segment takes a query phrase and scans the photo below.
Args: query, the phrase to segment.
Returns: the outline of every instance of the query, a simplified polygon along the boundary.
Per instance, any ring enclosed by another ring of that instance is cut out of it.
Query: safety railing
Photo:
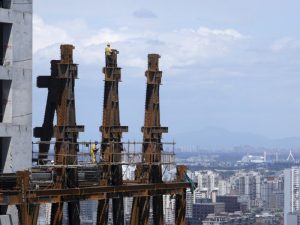
[[[45,142],[41,141],[32,143],[32,154],[34,166],[52,166],[56,163],[56,158],[63,158],[65,161],[56,166],[61,166],[66,165],[70,167],[83,166],[89,166],[94,164],[101,165],[135,165],[139,164],[162,165],[175,164],[174,142],[157,143],[153,142],[137,142],[133,141],[123,142],[112,142],[108,143],[90,142],[79,142],[75,143],[69,142],[53,142],[55,141]],[[61,154],[55,153],[55,144],[61,144],[59,143],[70,144],[74,144],[78,145],[78,151],[76,154],[60,153]],[[48,153],[40,153],[38,147],[39,144],[51,145]],[[144,143],[153,145],[154,152],[146,153],[142,151]],[[155,151],[155,149],[160,149],[162,145],[167,146],[171,146],[171,149],[167,147],[165,151]],[[103,148],[107,149],[107,146],[110,146],[110,152],[102,151]],[[92,153],[92,145],[96,145],[96,151]],[[118,153],[115,149],[121,149],[122,151]],[[43,159],[42,163],[38,160],[39,158]],[[94,156],[96,160],[92,160]]]

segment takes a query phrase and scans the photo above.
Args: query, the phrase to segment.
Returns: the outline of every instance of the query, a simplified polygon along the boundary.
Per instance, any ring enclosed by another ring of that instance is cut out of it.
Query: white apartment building
[[[204,170],[206,171],[196,171],[194,174],[196,182],[197,180],[198,185],[197,189],[195,192],[194,200],[197,198],[210,198],[212,192],[218,190],[218,186],[219,174],[213,171],[209,170]]]
[[[288,222],[288,214],[291,214],[296,213],[300,211],[300,167],[292,167],[294,168],[284,170],[284,225],[289,225]]]

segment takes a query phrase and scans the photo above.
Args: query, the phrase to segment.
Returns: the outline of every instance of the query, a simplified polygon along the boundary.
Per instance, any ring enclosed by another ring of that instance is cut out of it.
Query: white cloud
[[[121,50],[120,57],[120,61],[122,65],[137,67],[146,67],[146,54],[156,52],[162,56],[162,65],[166,68],[190,65],[204,60],[213,59],[226,56],[231,51],[232,45],[244,39],[245,36],[233,29],[210,29],[206,27],[201,27],[197,29],[182,29],[174,31],[167,31],[160,32],[145,30],[141,32],[127,27],[122,27],[118,29],[101,28],[97,30],[89,29],[83,22],[73,21],[62,24],[47,24],[41,17],[34,15],[34,55],[38,57],[42,56],[51,59],[54,55],[53,46],[58,47],[58,43],[70,43],[75,45],[78,56],[79,63],[91,64],[103,62],[103,49],[108,41],[113,44],[111,45]],[[79,25],[79,29],[75,28]]]
[[[170,66],[176,65],[181,66],[190,65],[200,61],[214,58],[223,57],[230,52],[232,45],[244,38],[244,36],[238,32],[234,30],[213,30],[205,27],[201,27],[197,30],[191,29],[183,29],[178,31],[166,33],[163,38],[167,45],[161,49],[166,56],[166,63]]]
[[[34,55],[38,50],[44,49],[58,43],[72,42],[73,40],[69,35],[67,31],[58,26],[51,25],[44,22],[42,18],[34,14],[33,19],[33,40],[34,38],[33,45],[33,51]]]
[[[209,29],[205,27],[200,27],[197,31],[197,32],[199,35],[208,37],[213,36],[217,36],[224,39],[225,40],[234,40],[243,38],[244,36],[235,30],[231,29],[220,30],[214,29]]]
[[[275,41],[272,45],[271,48],[274,52],[277,52],[285,50],[300,49],[300,41],[298,40],[293,39],[293,38],[286,37]]]
[[[127,29],[124,30],[123,28],[115,32],[114,31],[107,28],[102,28],[104,29],[101,29],[94,35],[90,37],[86,37],[84,41],[83,39],[83,44],[85,47],[93,45],[102,45],[107,43],[108,42],[114,43],[119,42],[123,42],[130,38],[130,35],[126,35],[126,33]]]

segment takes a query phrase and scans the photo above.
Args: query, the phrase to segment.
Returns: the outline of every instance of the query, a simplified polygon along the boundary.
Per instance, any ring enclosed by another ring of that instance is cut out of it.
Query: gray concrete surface
[[[10,215],[0,215],[0,225],[12,225],[12,220]]]
[[[31,167],[32,149],[32,67],[32,0],[4,0],[0,10],[0,24],[4,30],[0,34],[0,52],[2,47],[6,50],[3,59],[0,64],[0,78],[2,86],[1,90],[2,114],[0,125],[0,170],[6,173],[15,172],[19,170],[23,170]],[[6,224],[8,218],[11,218],[13,224],[18,224],[17,211],[15,206],[8,207],[7,214],[10,216],[0,216],[0,224]]]

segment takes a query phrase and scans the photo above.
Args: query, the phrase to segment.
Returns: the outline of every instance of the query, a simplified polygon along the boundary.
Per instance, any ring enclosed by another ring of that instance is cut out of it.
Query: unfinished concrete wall
[[[0,225],[12,225],[12,219],[10,215],[0,215]]]
[[[0,172],[8,173],[26,169],[31,167],[32,149],[31,142],[32,144],[32,0],[20,0],[16,1],[6,0],[0,0],[0,105]],[[6,212],[12,219],[13,224],[18,224],[18,219],[16,207],[8,207]],[[2,217],[1,219],[6,219],[9,217]]]
[[[11,139],[8,149],[1,147],[1,152],[6,151],[7,160],[0,167],[3,168],[3,172],[13,172],[31,167],[32,108],[32,0],[19,0],[14,2],[13,1],[0,1],[0,89],[0,102],[1,106],[0,129],[0,137],[10,137]]]

